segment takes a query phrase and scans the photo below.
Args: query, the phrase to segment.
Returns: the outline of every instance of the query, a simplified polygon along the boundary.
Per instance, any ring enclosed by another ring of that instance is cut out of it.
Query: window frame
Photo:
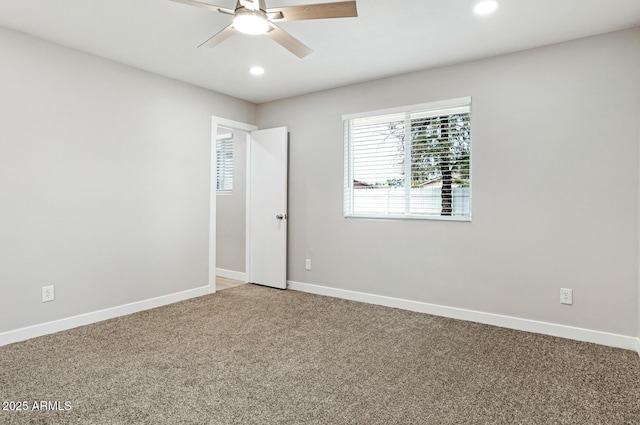
[[[473,128],[472,100],[471,96],[457,98],[378,110],[346,114],[342,115],[343,125],[343,135],[344,151],[343,155],[344,167],[343,198],[343,214],[344,218],[410,220],[428,220],[472,222],[472,195],[473,137],[471,132],[469,147],[469,180],[468,215],[458,216],[416,214],[406,213],[402,214],[353,212],[354,208],[353,184],[354,180],[353,167],[353,149],[348,130],[348,123],[356,119],[381,117],[386,115],[401,114],[416,112],[422,112],[459,107],[468,107],[469,112],[469,129]]]

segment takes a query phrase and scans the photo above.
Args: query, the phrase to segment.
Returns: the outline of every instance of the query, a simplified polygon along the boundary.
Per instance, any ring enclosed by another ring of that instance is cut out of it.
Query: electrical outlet
[[[572,289],[562,288],[560,290],[560,303],[563,304],[572,305]]]
[[[311,259],[306,259],[305,262],[305,269],[309,271],[310,271],[312,267],[311,264]]]
[[[47,302],[54,301],[55,297],[54,287],[55,286],[51,285],[50,286],[46,286],[42,287],[42,303]]]

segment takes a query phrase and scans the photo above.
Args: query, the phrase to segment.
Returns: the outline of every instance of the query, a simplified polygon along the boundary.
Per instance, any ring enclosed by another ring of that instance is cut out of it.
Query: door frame
[[[249,213],[250,209],[250,179],[248,178],[250,170],[251,132],[259,129],[257,126],[216,116],[212,116],[211,133],[211,155],[210,178],[210,210],[209,233],[209,285],[213,292],[216,292],[216,229],[217,223],[216,210],[217,206],[216,202],[217,190],[217,158],[216,139],[219,126],[236,130],[240,130],[247,133],[246,140],[246,197],[245,204],[246,212],[245,225],[246,229],[245,248],[245,265],[244,280],[248,282],[249,278],[248,274],[250,263],[249,247],[250,239]]]

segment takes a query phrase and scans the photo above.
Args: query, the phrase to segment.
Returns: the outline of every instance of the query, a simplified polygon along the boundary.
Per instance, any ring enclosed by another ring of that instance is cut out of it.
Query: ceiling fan
[[[220,7],[194,0],[170,0],[172,1],[206,9],[217,12],[234,16],[232,23],[198,46],[214,47],[237,32],[249,34],[265,34],[270,38],[302,59],[313,51],[313,50],[279,27],[274,22],[317,19],[352,17],[357,17],[356,1],[348,1],[280,7],[266,9],[265,0],[237,0],[235,9],[231,9]]]

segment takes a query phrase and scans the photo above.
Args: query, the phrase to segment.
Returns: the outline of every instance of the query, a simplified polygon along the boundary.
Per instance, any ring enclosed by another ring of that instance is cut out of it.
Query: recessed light
[[[486,0],[478,3],[474,8],[474,12],[479,15],[487,15],[492,13],[497,9],[499,4],[498,1],[494,0]]]
[[[254,66],[250,68],[249,71],[252,75],[258,76],[263,75],[265,71],[264,68],[263,68],[259,66]]]

